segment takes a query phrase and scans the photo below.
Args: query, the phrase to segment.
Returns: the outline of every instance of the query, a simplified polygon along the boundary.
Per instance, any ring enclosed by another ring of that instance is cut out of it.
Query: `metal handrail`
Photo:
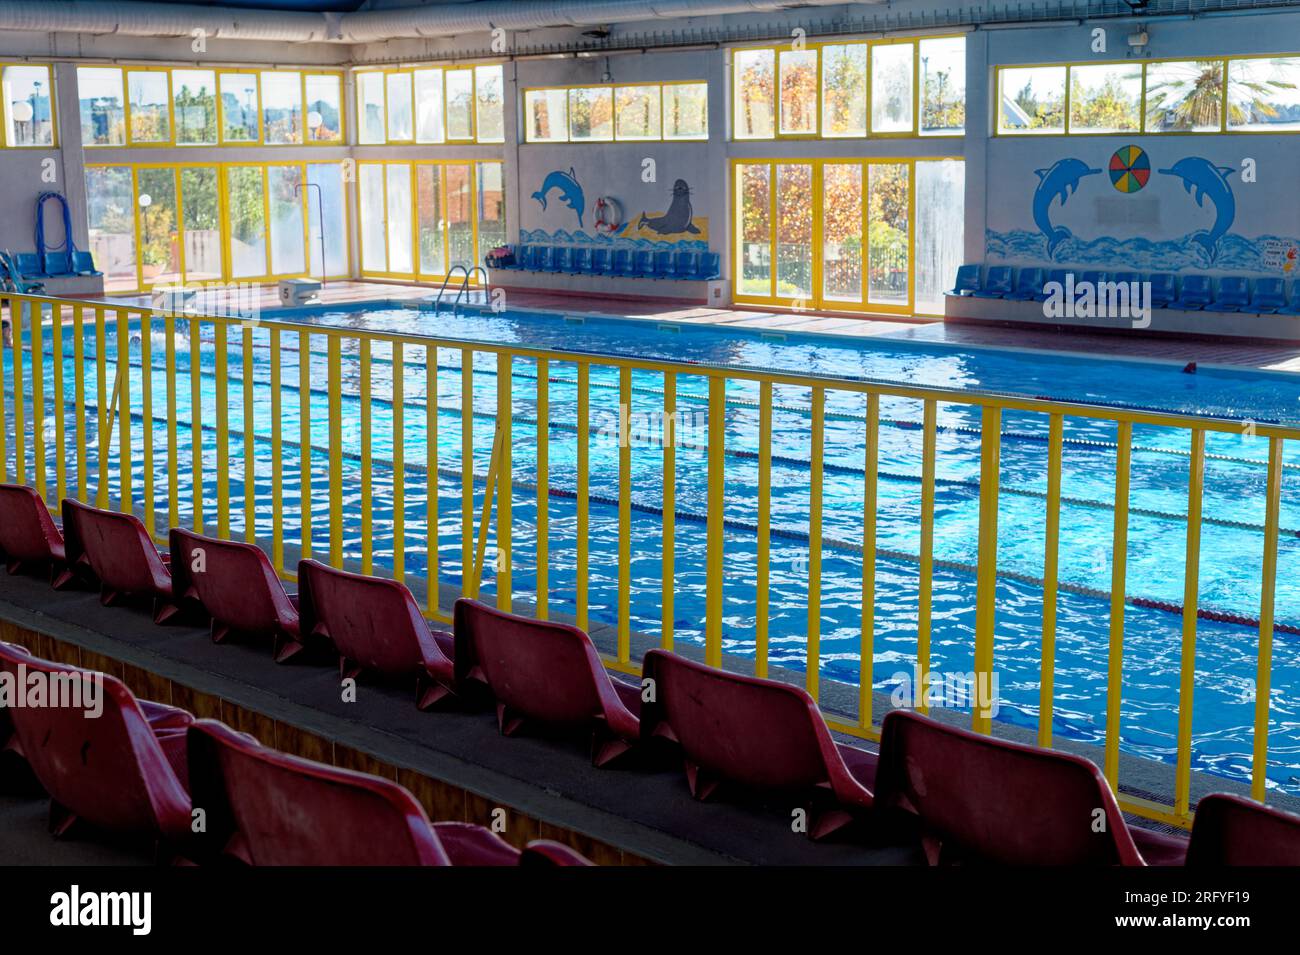
[[[457,264],[450,267],[440,288],[434,303],[435,311],[441,303],[443,295],[453,275],[459,270],[465,274],[461,286],[462,291],[468,283],[470,274],[469,270],[465,265]]]
[[[460,302],[460,297],[463,292],[466,296],[466,303],[469,304],[468,299],[468,285],[471,278],[475,275],[481,273],[483,278],[483,287],[485,291],[489,283],[488,275],[485,269],[481,266],[475,265],[473,268],[467,271],[465,280],[462,284],[453,303],[453,311]]]

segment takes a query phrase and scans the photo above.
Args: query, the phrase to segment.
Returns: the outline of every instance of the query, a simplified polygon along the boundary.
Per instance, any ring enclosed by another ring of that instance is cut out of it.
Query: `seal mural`
[[[637,225],[638,229],[651,231],[659,235],[669,235],[682,233],[699,234],[700,230],[692,223],[693,211],[690,199],[690,187],[684,179],[677,179],[674,183],[672,191],[672,201],[667,212],[660,216],[652,217],[643,212]]]

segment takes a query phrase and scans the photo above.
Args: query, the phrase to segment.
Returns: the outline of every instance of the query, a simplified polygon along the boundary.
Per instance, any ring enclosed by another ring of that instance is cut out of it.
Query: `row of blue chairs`
[[[720,277],[720,254],[711,252],[661,251],[553,246],[521,245],[515,250],[514,262],[502,267],[515,270],[583,275],[607,275],[644,278],[667,279],[706,280]]]
[[[1086,270],[1074,274],[1074,284],[1112,282],[1121,283],[1150,282],[1151,307],[1248,313],[1300,315],[1300,281],[1293,282],[1288,296],[1285,280],[1268,277],[1251,280],[1243,276],[1222,276],[1215,282],[1210,276],[1193,274],[1178,278],[1172,273],[1109,272],[1098,270]],[[1064,286],[1070,270],[1062,269],[1021,268],[1014,274],[1010,266],[990,266],[983,278],[978,263],[959,266],[956,284],[949,294],[972,297],[1027,301],[1044,301],[1048,297],[1044,290],[1048,283],[1056,282]]]
[[[35,253],[12,253],[14,263],[23,278],[61,277],[80,275],[84,276],[101,274],[96,270],[91,251],[59,251],[57,252],[46,252],[43,258]]]

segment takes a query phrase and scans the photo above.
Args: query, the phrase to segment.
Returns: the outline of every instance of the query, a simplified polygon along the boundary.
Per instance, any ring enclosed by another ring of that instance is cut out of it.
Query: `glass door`
[[[771,264],[771,213],[772,209],[771,166],[767,163],[744,163],[736,166],[735,183],[735,206],[738,210],[737,218],[735,265],[733,272],[737,296],[770,299],[773,295]]]
[[[867,304],[892,309],[910,309],[912,302],[911,265],[912,179],[910,162],[873,162],[867,163],[868,175]]]
[[[864,235],[864,165],[859,161],[827,162],[822,167],[822,277],[820,300],[829,307],[852,304],[860,305],[864,300],[864,284],[863,257],[865,248]]]
[[[781,163],[776,165],[776,299],[792,301],[796,307],[808,307],[813,304],[814,274],[814,203],[813,199],[814,167],[812,163]]]

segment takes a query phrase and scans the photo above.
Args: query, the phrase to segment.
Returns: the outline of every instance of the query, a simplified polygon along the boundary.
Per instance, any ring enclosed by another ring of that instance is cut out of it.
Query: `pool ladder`
[[[452,304],[453,312],[460,303],[463,294],[468,305],[469,303],[469,283],[475,275],[481,274],[485,305],[489,278],[487,272],[483,267],[475,265],[472,269],[460,264],[451,267],[448,272],[433,304],[435,312],[440,308],[443,296],[453,276],[459,271],[463,276]]]

